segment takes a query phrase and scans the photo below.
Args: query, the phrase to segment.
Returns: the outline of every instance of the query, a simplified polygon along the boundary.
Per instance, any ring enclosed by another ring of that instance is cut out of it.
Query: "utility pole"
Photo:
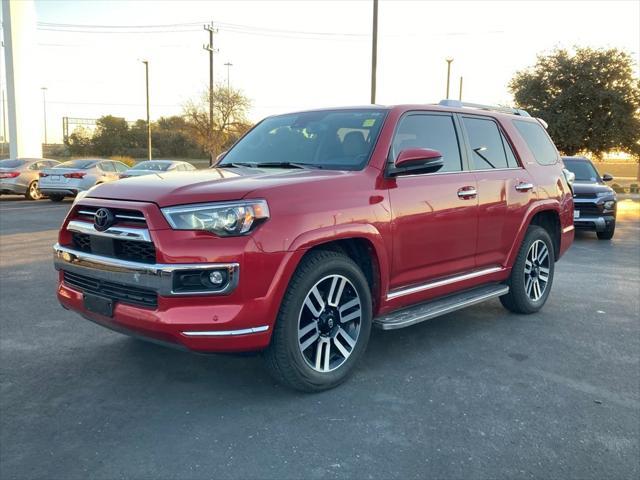
[[[372,36],[372,47],[371,80],[371,104],[376,104],[376,80],[377,58],[377,47],[378,13],[378,0],[373,0],[373,13]]]
[[[209,44],[203,45],[203,48],[209,52],[209,145],[211,149],[210,154],[210,166],[212,166],[214,162],[214,157],[215,153],[212,148],[213,130],[213,105],[214,83],[213,60],[213,55],[218,52],[213,46],[213,37],[214,33],[217,33],[217,29],[213,27],[213,22],[209,25],[204,25],[204,30],[209,32]]]
[[[227,90],[230,91],[230,67],[234,65],[230,62],[227,62],[224,64],[227,68]]]
[[[451,68],[451,63],[452,63],[454,59],[450,57],[445,59],[447,63],[447,72],[446,93],[446,99],[449,99],[450,76]]]
[[[150,112],[150,108],[149,85],[149,69],[148,60],[142,60],[142,62],[145,66],[145,74],[146,96],[146,104],[147,136],[147,140],[148,160],[152,160],[152,150],[151,135]]]
[[[48,144],[47,133],[47,124],[46,103],[46,95],[47,87],[41,87],[41,89],[43,93],[43,107],[44,129],[44,145]]]
[[[462,94],[463,82],[463,78],[461,75],[459,85],[459,101],[462,101]]]

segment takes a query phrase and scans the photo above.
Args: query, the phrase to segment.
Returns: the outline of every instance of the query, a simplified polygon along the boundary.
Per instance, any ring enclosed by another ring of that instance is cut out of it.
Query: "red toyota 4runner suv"
[[[545,304],[551,289],[555,263],[571,244],[574,236],[572,194],[559,156],[542,123],[522,111],[444,101],[437,105],[374,106],[299,112],[271,117],[260,122],[220,158],[215,169],[132,178],[96,186],[75,202],[63,224],[55,248],[55,267],[59,272],[58,299],[62,305],[99,324],[132,335],[197,352],[261,351],[273,376],[299,390],[315,391],[334,387],[346,378],[365,351],[372,326],[385,330],[401,328],[496,297],[511,311],[526,314],[536,312]]]

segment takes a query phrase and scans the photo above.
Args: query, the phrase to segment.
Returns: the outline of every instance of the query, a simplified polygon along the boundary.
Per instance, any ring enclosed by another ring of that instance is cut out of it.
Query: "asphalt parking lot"
[[[31,202],[5,197],[0,202],[0,471],[1,479],[243,478],[638,478],[640,474],[640,231],[637,204],[629,201],[612,242],[598,241],[594,234],[579,234],[573,247],[558,264],[551,298],[541,313],[523,318],[509,313],[494,301],[402,330],[387,332],[375,331],[361,366],[349,382],[334,390],[314,395],[297,394],[273,383],[257,357],[199,356],[144,343],[101,328],[61,308],[54,297],[56,275],[51,263],[51,246],[69,203]]]

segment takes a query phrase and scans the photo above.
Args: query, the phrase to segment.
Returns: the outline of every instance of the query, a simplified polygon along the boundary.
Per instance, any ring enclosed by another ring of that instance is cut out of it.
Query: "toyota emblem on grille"
[[[112,212],[105,208],[101,208],[96,211],[94,218],[94,226],[96,230],[101,231],[105,231],[114,224],[115,218]]]

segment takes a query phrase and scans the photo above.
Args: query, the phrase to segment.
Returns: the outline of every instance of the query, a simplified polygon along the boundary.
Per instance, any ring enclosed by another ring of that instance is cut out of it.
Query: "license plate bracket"
[[[85,309],[93,313],[99,314],[104,316],[111,317],[113,316],[113,310],[114,302],[112,299],[88,293],[84,293],[83,296],[84,305]]]

